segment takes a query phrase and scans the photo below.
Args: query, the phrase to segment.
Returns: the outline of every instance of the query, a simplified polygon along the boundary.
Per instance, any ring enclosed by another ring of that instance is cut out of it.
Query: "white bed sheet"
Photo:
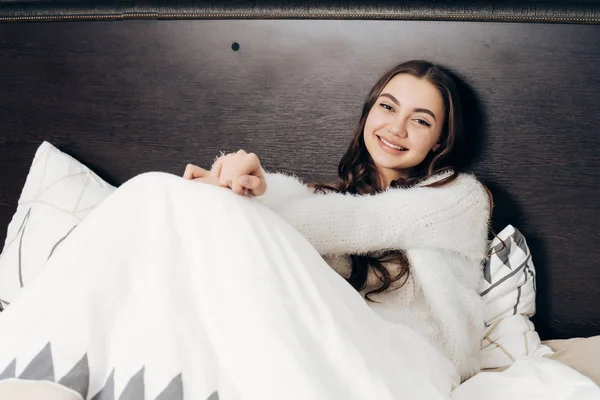
[[[502,372],[482,372],[464,383],[452,392],[452,400],[473,400],[477,399],[496,400],[595,400],[600,399],[600,387],[587,377],[570,367],[557,361],[542,357],[534,356],[526,356],[516,360],[510,367]]]

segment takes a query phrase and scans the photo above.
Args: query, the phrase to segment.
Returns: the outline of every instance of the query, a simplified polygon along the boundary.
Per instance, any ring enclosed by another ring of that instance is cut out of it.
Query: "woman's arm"
[[[294,177],[283,174],[266,174],[262,168],[258,156],[241,151],[218,158],[210,173],[219,177],[219,183],[239,193],[248,192],[273,210],[305,236],[321,254],[363,254],[382,250],[420,248],[437,248],[456,252],[464,256],[484,258],[486,246],[489,214],[489,200],[483,187],[473,176],[461,174],[452,182],[438,188],[418,187],[403,189],[391,189],[375,195],[359,196],[336,193],[314,195],[311,189]]]
[[[391,189],[375,195],[352,195],[336,193],[315,194],[303,183],[291,176],[266,173],[267,191],[257,199],[271,208],[306,237],[321,254],[361,254],[388,249],[437,248],[456,252],[467,256],[484,257],[486,247],[489,212],[489,202],[485,189],[473,176],[462,174],[454,181],[438,188],[418,187],[406,189]]]
[[[314,191],[305,184],[298,178],[293,175],[282,173],[271,173],[263,170],[263,174],[266,184],[266,190],[262,195],[254,197],[260,202],[273,210],[277,211],[293,202],[315,196]]]

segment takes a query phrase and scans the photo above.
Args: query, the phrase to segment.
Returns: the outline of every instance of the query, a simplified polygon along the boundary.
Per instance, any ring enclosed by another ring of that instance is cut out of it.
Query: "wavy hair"
[[[406,179],[401,179],[391,182],[390,187],[408,188],[435,174],[449,170],[453,172],[446,177],[426,186],[438,187],[453,181],[457,176],[452,165],[461,155],[463,147],[463,122],[461,102],[458,87],[449,72],[431,62],[420,60],[412,60],[398,65],[385,72],[369,92],[364,103],[361,116],[349,146],[338,165],[338,184],[317,184],[313,186],[316,192],[334,191],[344,193],[365,195],[379,193],[387,188],[381,187],[379,174],[364,142],[364,129],[368,115],[384,88],[398,74],[408,74],[430,82],[439,92],[443,100],[445,112],[444,124],[439,141],[440,146],[438,150],[430,153],[420,164],[411,170],[410,176]],[[403,251],[393,250],[371,255],[351,255],[352,269],[347,281],[359,292],[365,288],[371,270],[380,282],[380,286],[367,292],[365,298],[372,302],[370,295],[381,293],[389,289],[394,283],[399,281],[398,288],[405,284],[409,277],[410,272],[408,259]],[[386,264],[396,266],[393,271]]]

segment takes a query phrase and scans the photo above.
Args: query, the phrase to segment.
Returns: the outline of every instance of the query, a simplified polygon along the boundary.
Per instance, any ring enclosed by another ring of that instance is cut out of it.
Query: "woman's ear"
[[[441,144],[440,143],[436,143],[436,145],[435,143],[431,150],[434,152],[436,152],[441,146]]]

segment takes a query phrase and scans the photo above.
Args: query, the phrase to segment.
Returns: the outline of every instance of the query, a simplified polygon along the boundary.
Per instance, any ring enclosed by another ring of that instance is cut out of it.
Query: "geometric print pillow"
[[[532,317],[535,313],[535,299],[536,289],[535,282],[536,272],[526,240],[519,230],[509,225],[493,239],[488,248],[488,254],[483,267],[483,277],[478,288],[486,306],[484,320],[489,321],[516,314],[522,314]]]
[[[484,303],[484,310],[483,314],[486,330],[482,343],[483,368],[496,368],[510,365],[518,357],[528,355],[541,355],[552,353],[549,348],[541,345],[539,336],[529,318],[535,314],[536,308],[536,272],[526,240],[519,230],[508,224],[489,244],[487,257],[483,265],[483,272],[478,289]]]
[[[56,248],[95,207],[116,189],[104,181],[83,164],[57,149],[48,142],[43,142],[37,150],[32,163],[15,212],[8,227],[5,244],[0,257],[0,311],[10,304],[26,286],[40,274],[46,261]]]

